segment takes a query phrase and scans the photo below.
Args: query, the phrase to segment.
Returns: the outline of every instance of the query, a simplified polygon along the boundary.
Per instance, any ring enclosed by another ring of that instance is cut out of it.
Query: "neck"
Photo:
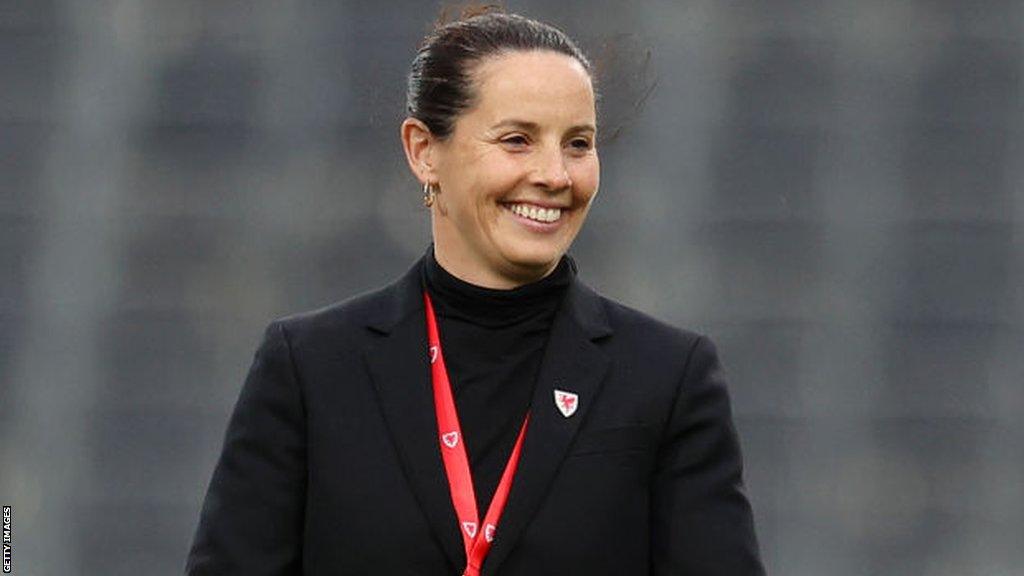
[[[442,243],[435,240],[434,255],[439,265],[450,274],[463,281],[483,288],[509,290],[541,280],[550,274],[558,266],[558,260],[543,268],[515,270],[497,270],[481,265],[465,255],[456,253],[445,249]]]

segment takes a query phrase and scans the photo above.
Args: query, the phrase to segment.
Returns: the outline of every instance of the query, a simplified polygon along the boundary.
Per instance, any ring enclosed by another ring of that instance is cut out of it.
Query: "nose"
[[[566,189],[572,187],[572,181],[568,173],[563,152],[559,146],[545,147],[535,153],[535,162],[531,175],[533,184],[554,191]]]

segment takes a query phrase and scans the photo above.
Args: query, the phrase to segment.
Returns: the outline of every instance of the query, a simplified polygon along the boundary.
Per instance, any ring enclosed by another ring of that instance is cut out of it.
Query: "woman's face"
[[[555,267],[580,230],[599,185],[599,160],[595,146],[596,130],[595,100],[590,76],[576,59],[553,51],[519,51],[486,58],[474,68],[474,105],[459,116],[448,139],[431,142],[431,155],[438,191],[432,214],[436,256],[444,268],[467,281],[495,288],[509,288],[543,277]]]

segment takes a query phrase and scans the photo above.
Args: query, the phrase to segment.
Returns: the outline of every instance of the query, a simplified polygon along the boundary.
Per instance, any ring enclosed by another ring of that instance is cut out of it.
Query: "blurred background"
[[[603,182],[588,223],[573,249],[583,279],[607,295],[714,338],[725,363],[746,458],[746,478],[766,561],[772,575],[1002,576],[1024,574],[1024,167],[1023,4],[1011,0],[543,2],[509,2],[509,9],[563,26],[590,51],[602,72],[602,130]],[[181,574],[228,417],[264,326],[274,317],[323,305],[381,285],[405,271],[428,245],[428,219],[398,143],[407,65],[440,5],[432,2],[151,0],[0,0],[0,502],[14,507],[14,573],[29,575]]]

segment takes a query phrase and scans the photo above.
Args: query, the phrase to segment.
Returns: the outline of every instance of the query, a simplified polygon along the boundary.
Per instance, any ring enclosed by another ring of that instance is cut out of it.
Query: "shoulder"
[[[600,294],[589,287],[583,286],[586,290],[590,291],[599,302],[608,319],[610,325],[617,335],[642,339],[675,348],[691,349],[699,340],[706,339],[704,335],[695,331],[675,325],[629,305]]]
[[[627,356],[637,359],[646,364],[669,367],[684,371],[696,356],[716,356],[715,347],[706,336],[696,331],[675,325],[629,305],[600,294],[582,283],[580,292],[594,303],[592,309],[603,315],[612,334],[607,344],[611,353],[620,356]]]
[[[391,326],[410,314],[422,309],[422,304],[419,279],[419,261],[403,275],[389,284],[316,309],[291,314],[274,320],[270,327],[278,327],[293,349],[303,349],[325,345],[333,346],[357,344],[375,331],[385,331]]]
[[[384,306],[392,287],[388,285],[343,299],[315,309],[296,312],[276,319],[272,322],[279,325],[290,334],[297,334],[327,330],[335,330],[367,325]]]

